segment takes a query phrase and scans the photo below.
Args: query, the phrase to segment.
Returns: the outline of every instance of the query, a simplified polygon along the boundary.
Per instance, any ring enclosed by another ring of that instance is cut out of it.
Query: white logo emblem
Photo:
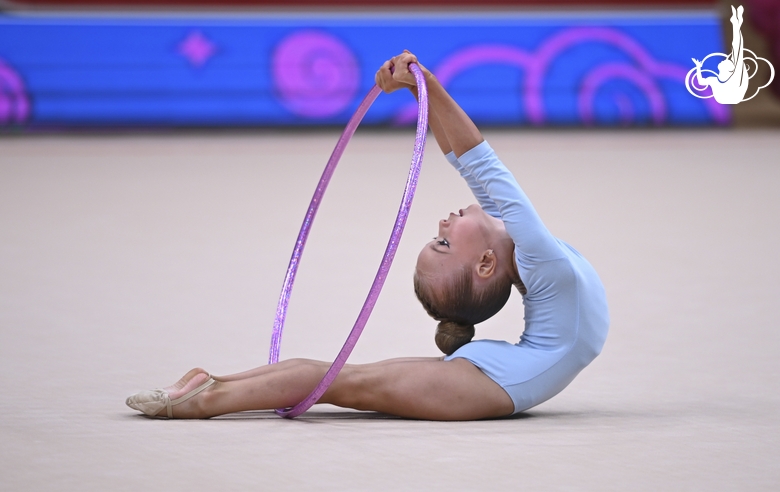
[[[744,47],[740,28],[743,22],[742,14],[744,10],[741,5],[736,9],[732,6],[732,15],[730,19],[733,29],[732,50],[731,54],[716,53],[710,54],[700,61],[693,59],[695,67],[686,74],[685,82],[687,90],[696,97],[705,99],[713,96],[719,104],[735,104],[752,99],[762,89],[768,86],[774,78],[774,68],[768,60],[757,56],[754,52]],[[759,61],[765,62],[770,71],[769,80],[762,86],[757,88],[753,94],[745,98],[750,80],[758,73]],[[705,61],[712,57],[720,57],[724,59],[717,65],[718,73],[701,67]],[[708,86],[711,90],[711,94],[703,96],[696,93],[705,91]],[[713,76],[703,76],[709,73]]]

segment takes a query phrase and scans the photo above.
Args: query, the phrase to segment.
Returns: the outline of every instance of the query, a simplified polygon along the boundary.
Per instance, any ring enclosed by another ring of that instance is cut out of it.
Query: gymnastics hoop
[[[315,404],[333,382],[346,362],[362,332],[381,291],[393,260],[406,223],[418,180],[426,141],[428,118],[428,94],[423,74],[417,64],[413,63],[408,66],[415,78],[418,89],[418,118],[415,143],[410,169],[402,199],[393,229],[377,273],[361,310],[351,331],[338,355],[322,379],[315,388],[304,400],[292,407],[274,410],[279,416],[293,418],[303,413]],[[325,169],[316,188],[297,238],[287,271],[278,304],[272,333],[268,365],[278,363],[283,329],[291,292],[302,253],[322,198],[337,165],[349,141],[366,113],[382,90],[375,84],[365,97],[349,121],[326,165]]]

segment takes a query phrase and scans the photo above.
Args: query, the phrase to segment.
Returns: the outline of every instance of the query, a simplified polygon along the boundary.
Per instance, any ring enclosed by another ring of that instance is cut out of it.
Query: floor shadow
[[[310,410],[294,419],[298,421],[348,420],[367,420],[426,421],[422,419],[414,419],[376,412],[351,410]],[[220,421],[271,420],[282,418],[271,410],[261,410],[257,411],[248,411],[229,414],[214,417],[207,420]],[[514,415],[479,420],[483,421],[523,420],[537,416],[529,413],[522,413]],[[170,420],[165,417],[149,416],[142,414],[123,415],[124,418],[138,420]]]
[[[324,411],[310,410],[295,419],[300,421],[311,420],[404,420],[400,417],[376,412],[366,412],[346,410],[342,411]],[[212,418],[211,420],[238,420],[261,419],[278,419],[282,418],[272,411],[247,411],[237,413],[229,414]]]
[[[403,417],[377,412],[350,410],[310,410],[294,419],[300,421],[331,420],[392,420],[401,421],[405,420],[414,421],[425,421],[422,419],[416,419]],[[272,411],[248,411],[238,413],[230,414],[212,418],[211,420],[239,420],[262,419],[276,419],[281,418]],[[523,413],[514,415],[487,419],[480,419],[481,421],[492,420],[520,420],[533,417],[533,414]]]

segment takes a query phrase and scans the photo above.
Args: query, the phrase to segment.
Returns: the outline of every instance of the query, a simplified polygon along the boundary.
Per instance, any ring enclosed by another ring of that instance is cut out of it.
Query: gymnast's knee
[[[351,408],[359,410],[372,410],[375,406],[375,401],[380,390],[381,382],[376,372],[363,366],[356,365],[344,368],[325,395],[327,402],[339,406]]]

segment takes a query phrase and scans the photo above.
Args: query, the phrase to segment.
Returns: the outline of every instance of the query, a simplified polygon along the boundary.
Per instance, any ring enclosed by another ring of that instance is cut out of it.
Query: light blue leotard
[[[523,298],[525,309],[525,328],[517,344],[493,340],[475,340],[463,346],[445,359],[462,358],[469,360],[508,392],[514,403],[514,414],[542,403],[561,391],[600,353],[608,331],[609,319],[604,288],[593,267],[572,247],[551,235],[511,173],[498,158],[486,141],[457,158],[452,152],[445,157],[461,173],[485,212],[502,220],[515,245],[515,259],[519,274],[527,290]]]

